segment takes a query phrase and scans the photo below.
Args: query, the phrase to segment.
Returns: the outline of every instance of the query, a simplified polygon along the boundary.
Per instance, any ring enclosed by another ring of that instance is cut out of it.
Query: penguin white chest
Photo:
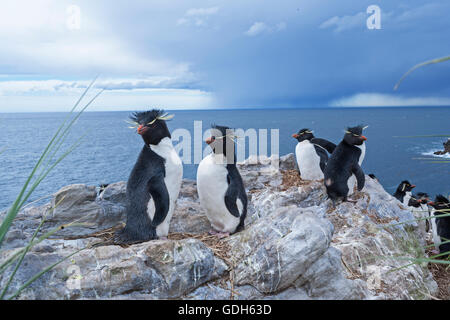
[[[165,137],[157,146],[151,146],[152,150],[165,160],[165,176],[164,180],[169,196],[169,209],[166,218],[161,224],[157,226],[156,231],[158,237],[165,237],[168,235],[169,227],[179,193],[181,185],[183,173],[183,169],[182,162],[174,148],[170,139]],[[155,213],[155,207],[153,199],[148,202],[147,211],[152,220]]]
[[[437,223],[435,213],[435,209],[432,209],[430,216],[432,218],[430,219],[431,223],[432,235],[435,248],[435,249],[439,251],[439,247],[441,244],[441,239],[438,233],[437,228]]]
[[[408,207],[409,201],[411,199],[412,195],[412,193],[408,191],[409,192],[406,192],[402,202],[404,206]]]
[[[354,189],[356,185],[356,177],[352,174],[348,181],[349,195],[353,194],[354,193]],[[356,145],[361,151],[360,158],[359,156],[358,164],[361,166],[365,156],[366,150],[366,146],[364,141],[362,145]]]
[[[218,231],[223,232],[234,232],[239,224],[240,218],[233,216],[228,210],[225,204],[225,197],[228,187],[228,183],[227,178],[228,172],[225,165],[219,157],[211,153],[200,162],[197,173],[197,187],[200,203],[206,214],[213,228]],[[240,200],[238,198],[237,203],[239,212],[242,213],[243,206]]]
[[[314,145],[310,141],[306,140],[305,141],[299,142],[296,147],[296,158],[302,180],[319,180],[324,178],[323,172],[320,167],[320,158],[315,149]]]

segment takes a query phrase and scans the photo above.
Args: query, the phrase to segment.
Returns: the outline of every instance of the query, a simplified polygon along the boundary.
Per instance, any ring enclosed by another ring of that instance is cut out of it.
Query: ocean
[[[182,129],[188,130],[194,139],[194,124],[202,120],[203,131],[209,128],[212,123],[245,129],[268,129],[268,150],[270,151],[270,129],[279,129],[279,151],[280,155],[294,152],[297,141],[290,136],[302,128],[311,128],[317,137],[325,138],[337,144],[343,138],[345,127],[361,124],[370,126],[363,133],[368,138],[366,155],[362,167],[366,174],[374,173],[387,191],[393,193],[400,182],[406,179],[417,186],[416,191],[428,192],[433,196],[438,193],[448,195],[450,191],[450,162],[434,163],[423,159],[429,158],[440,159],[450,159],[449,155],[439,157],[433,155],[433,151],[442,150],[445,137],[416,137],[424,135],[450,135],[450,107],[406,107],[404,108],[338,108],[282,109],[250,109],[173,111],[175,118],[168,122],[169,130]],[[57,166],[41,184],[29,200],[32,201],[51,194],[66,185],[80,183],[91,185],[97,185],[126,180],[143,145],[141,138],[125,121],[131,112],[85,112],[75,124],[63,148],[69,146],[81,136],[86,135],[81,145]],[[0,113],[0,210],[5,209],[14,201],[36,162],[67,113]],[[184,178],[195,179],[197,164],[184,164]],[[247,140],[246,157],[251,153]],[[192,150],[192,162],[195,157]]]

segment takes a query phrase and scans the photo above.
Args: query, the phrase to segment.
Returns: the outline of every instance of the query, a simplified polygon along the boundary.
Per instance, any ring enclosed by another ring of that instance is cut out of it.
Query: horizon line
[[[406,108],[449,108],[450,105],[417,106],[408,106],[403,105],[399,106],[325,106],[303,107],[259,107],[232,107],[210,108],[190,108],[176,109],[160,107],[138,108],[134,109],[122,110],[86,110],[82,113],[105,112],[127,112],[142,111],[147,110],[153,108],[161,108],[167,111],[177,112],[182,111],[225,111],[248,110],[273,110],[278,109],[285,110],[308,109],[383,109]],[[0,114],[29,113],[68,113],[71,111],[68,110],[64,111],[0,111]],[[77,112],[76,110],[73,112]]]

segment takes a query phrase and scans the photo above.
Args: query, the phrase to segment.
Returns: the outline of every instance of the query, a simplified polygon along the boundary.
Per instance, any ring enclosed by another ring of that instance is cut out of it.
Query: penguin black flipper
[[[128,211],[127,220],[125,228],[117,232],[114,237],[114,242],[118,244],[127,243],[133,243],[151,240],[156,238],[156,231],[153,227],[150,219],[147,213],[147,204],[150,198],[150,194],[147,192],[137,192],[133,194],[133,199],[138,201],[128,201],[127,210]]]
[[[227,208],[232,215],[236,217],[240,217],[240,222],[235,232],[241,231],[244,227],[244,222],[246,217],[247,211],[247,197],[242,179],[235,165],[228,165],[227,168],[228,174],[227,176],[228,188],[225,195],[225,204]],[[238,198],[241,202],[243,207],[242,209],[242,213],[240,213],[237,204]]]
[[[164,221],[166,217],[169,210],[170,199],[168,191],[165,183],[164,178],[160,173],[159,175],[153,176],[148,183],[148,189],[151,196],[154,202],[155,206],[155,212],[152,221],[152,226],[155,228]]]
[[[311,143],[316,144],[322,147],[327,150],[328,153],[332,154],[336,147],[337,146],[333,143],[325,139],[319,138],[312,138],[311,141]]]
[[[237,206],[237,202],[239,190],[239,182],[233,169],[234,166],[228,166],[227,169],[228,172],[227,177],[228,186],[227,190],[225,194],[225,204],[228,210],[233,216],[238,217],[240,216],[240,214]]]
[[[364,188],[365,182],[365,175],[362,169],[359,165],[360,164],[354,164],[353,169],[352,167],[352,172],[355,176],[357,180],[357,185],[358,191],[360,191]]]
[[[316,153],[319,157],[320,158],[320,162],[319,164],[322,171],[323,172],[324,172],[326,164],[328,160],[328,155],[324,148],[318,145],[314,144],[314,146]]]

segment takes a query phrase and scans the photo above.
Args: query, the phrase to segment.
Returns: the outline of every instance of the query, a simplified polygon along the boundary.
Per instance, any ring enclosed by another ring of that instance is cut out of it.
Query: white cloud
[[[383,107],[394,106],[398,107],[407,106],[450,106],[450,98],[444,97],[405,97],[393,94],[371,93],[360,93],[351,96],[338,99],[331,102],[329,106],[336,107]]]
[[[358,14],[339,17],[340,16],[335,16],[327,20],[318,27],[321,29],[333,28],[335,32],[340,32],[351,29],[356,28],[360,28],[362,29],[366,27],[366,23],[367,15],[363,12],[356,13]]]
[[[219,7],[212,7],[208,8],[192,8],[186,11],[186,12],[183,17],[177,20],[177,25],[184,25],[188,26],[193,25],[199,27],[207,26],[210,16],[217,14],[219,11]]]
[[[0,12],[0,41],[2,45],[0,52],[0,69],[4,73],[16,73],[66,75],[79,76],[94,75],[98,73],[104,73],[110,75],[138,74],[155,75],[159,74],[180,76],[188,73],[189,66],[187,62],[174,61],[147,53],[141,53],[134,50],[127,41],[115,33],[95,15],[100,13],[95,10],[89,10],[88,6],[81,5],[81,24],[79,30],[70,30],[67,26],[68,14],[67,9],[69,4],[54,0],[37,0],[33,1],[17,0],[3,3]]]
[[[89,85],[90,80],[75,81],[52,79],[50,80],[40,80],[0,81],[0,96],[28,95],[47,94],[52,95],[57,94],[61,95],[74,94],[80,94]],[[108,91],[127,90],[129,91],[143,89],[184,89],[195,84],[196,78],[192,76],[190,79],[165,76],[155,76],[153,77],[131,78],[122,78],[100,79],[95,83],[94,88],[103,88]]]
[[[131,110],[144,109],[150,106],[160,106],[169,109],[205,109],[213,107],[215,103],[214,97],[211,93],[199,90],[177,89],[155,88],[151,89],[115,90],[104,91],[89,108],[88,111],[123,110]],[[0,112],[54,112],[69,111],[84,90],[78,86],[84,86],[84,84],[74,83],[70,89],[66,87],[60,91],[53,91],[53,94],[49,95],[49,91],[42,91],[31,94],[0,95]],[[85,103],[90,100],[100,89],[93,89],[84,100]]]
[[[187,11],[185,15],[188,16],[206,16],[210,15],[215,14],[219,11],[219,7],[213,7],[209,8],[192,8]]]
[[[267,30],[268,30],[268,27],[265,23],[261,22],[255,22],[245,33],[246,35],[251,36],[255,36],[262,33]]]
[[[286,29],[287,24],[285,22],[281,22],[277,24],[274,26],[270,26],[263,22],[256,22],[252,24],[248,30],[244,32],[245,35],[253,37],[264,33],[269,33],[281,31],[285,29]]]

